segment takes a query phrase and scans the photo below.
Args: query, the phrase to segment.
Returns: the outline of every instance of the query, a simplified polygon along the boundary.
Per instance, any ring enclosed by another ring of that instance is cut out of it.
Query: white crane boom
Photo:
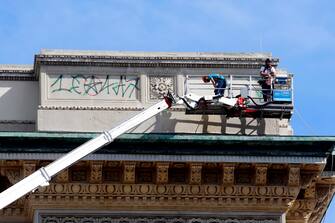
[[[273,101],[257,104],[250,96],[244,97],[231,98],[222,97],[222,95],[215,95],[201,96],[188,92],[188,85],[186,84],[186,91],[184,97],[179,97],[177,103],[173,96],[169,93],[162,101],[152,106],[130,119],[122,123],[116,127],[102,134],[78,147],[67,154],[46,166],[41,168],[29,176],[0,193],[0,210],[24,195],[34,190],[40,186],[47,186],[52,177],[61,171],[67,168],[86,156],[92,153],[105,145],[110,143],[117,137],[169,107],[173,104],[183,104],[187,107],[186,114],[205,114],[205,112],[212,114],[224,114],[228,117],[264,117],[264,113],[271,117],[290,118],[292,113],[293,105],[292,107],[291,86],[291,79],[282,77],[281,81],[278,81],[277,85],[283,85],[291,90],[279,91]],[[245,101],[250,99],[253,103],[253,106]],[[287,102],[289,104],[283,104]]]
[[[150,118],[171,106],[175,99],[170,95],[169,97],[165,97],[162,101],[152,106],[130,119],[122,123],[116,127],[108,131],[104,132],[95,138],[87,142],[80,146],[46,166],[41,168],[32,174],[0,193],[0,210],[7,206],[21,197],[30,192],[33,191],[40,186],[47,186],[52,177],[61,171],[69,167],[81,159],[102,147],[110,143],[117,137]]]

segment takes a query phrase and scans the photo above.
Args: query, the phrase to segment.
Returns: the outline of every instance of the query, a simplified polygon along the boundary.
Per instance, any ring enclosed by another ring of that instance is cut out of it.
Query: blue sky
[[[246,1],[204,0],[109,0],[60,0],[56,1],[34,0],[2,0],[0,7],[0,64],[33,64],[33,55],[43,48],[94,50],[158,51],[180,51],[229,52],[270,52],[281,60],[280,67],[286,69],[295,74],[295,112],[292,123],[296,135],[335,135],[334,118],[335,98],[330,93],[334,92],[335,74],[334,70],[335,58],[335,2],[328,0],[319,1],[305,0],[278,0],[268,1],[262,0]],[[334,217],[327,217],[325,223],[335,221]],[[335,210],[334,204],[330,209]]]
[[[280,67],[286,69],[295,74],[295,82],[296,110],[292,122],[296,135],[335,135],[334,126],[335,122],[332,117],[335,99],[331,94],[335,77],[331,67],[335,61],[335,20],[332,14],[335,9],[335,4],[331,1],[252,1],[196,0],[192,1],[180,0],[128,0],[112,1],[102,0],[98,1],[86,0],[77,1],[73,0],[46,1],[2,0],[0,8],[0,63],[33,63],[33,55],[43,48],[144,51],[195,51],[218,52],[253,52],[257,51],[272,52],[273,56],[281,58]]]

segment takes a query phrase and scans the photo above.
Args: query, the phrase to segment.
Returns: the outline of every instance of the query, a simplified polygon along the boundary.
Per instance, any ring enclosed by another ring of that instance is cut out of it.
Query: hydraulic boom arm
[[[173,97],[170,95],[164,98],[164,100],[150,107],[132,118],[112,129],[103,133],[95,138],[89,141],[78,147],[72,151],[46,166],[41,168],[29,176],[4,191],[0,195],[0,210],[26,194],[34,190],[40,186],[45,186],[49,185],[51,178],[61,171],[67,168],[86,156],[92,153],[105,145],[111,143],[114,139],[136,126],[164,110],[170,107],[174,101]]]

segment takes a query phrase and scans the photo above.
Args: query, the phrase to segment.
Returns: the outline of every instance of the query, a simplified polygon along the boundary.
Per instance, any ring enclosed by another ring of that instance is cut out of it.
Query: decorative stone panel
[[[20,182],[18,181],[22,179],[20,170],[21,169],[15,168],[4,169],[4,173],[3,175],[7,177],[11,184],[16,184],[14,183]]]
[[[162,183],[168,183],[168,175],[169,163],[167,162],[160,162],[156,164],[156,183],[160,184],[160,183],[164,184]]]
[[[91,163],[90,181],[92,183],[101,183],[102,181],[102,175],[103,161],[95,161]]]
[[[266,185],[267,181],[267,166],[265,165],[256,165],[255,170],[256,168],[256,172],[255,183],[257,185]]]
[[[123,182],[126,183],[135,183],[135,173],[136,163],[134,162],[124,162],[123,166],[124,170],[123,175]]]
[[[68,182],[69,180],[69,173],[68,169],[66,169],[62,171],[58,174],[57,173],[55,180],[56,178],[56,182],[63,183]]]
[[[36,164],[35,161],[31,161],[33,162],[24,162],[23,165],[23,177],[26,177],[30,175],[34,172],[35,172],[36,168]]]
[[[290,165],[289,170],[288,185],[291,186],[296,186],[300,185],[300,167],[297,165]]]
[[[224,165],[223,168],[223,184],[226,185],[230,185],[234,184],[234,178],[235,166],[233,165]]]
[[[200,184],[201,182],[202,164],[198,163],[191,163],[190,166],[189,170],[190,172],[190,178],[189,183],[192,184]]]
[[[305,189],[304,198],[311,198],[309,199],[315,198],[316,192],[316,185],[314,181],[313,184],[312,182],[310,186]]]
[[[172,77],[150,77],[150,99],[154,100],[155,99],[159,99],[163,98],[163,96],[167,94],[168,91],[173,92],[174,92],[175,88],[174,78]]]

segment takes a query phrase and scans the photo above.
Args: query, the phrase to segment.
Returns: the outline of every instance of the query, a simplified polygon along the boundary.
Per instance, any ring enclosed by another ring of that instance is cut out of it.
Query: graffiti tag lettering
[[[131,98],[135,90],[139,90],[139,78],[137,77],[128,78],[122,75],[117,79],[113,76],[107,75],[103,77],[99,76],[91,75],[87,76],[83,75],[72,75],[70,76],[60,75],[50,84],[51,93],[60,92],[67,92],[72,94],[93,96],[102,95],[108,95],[113,94],[117,96],[126,97]]]

